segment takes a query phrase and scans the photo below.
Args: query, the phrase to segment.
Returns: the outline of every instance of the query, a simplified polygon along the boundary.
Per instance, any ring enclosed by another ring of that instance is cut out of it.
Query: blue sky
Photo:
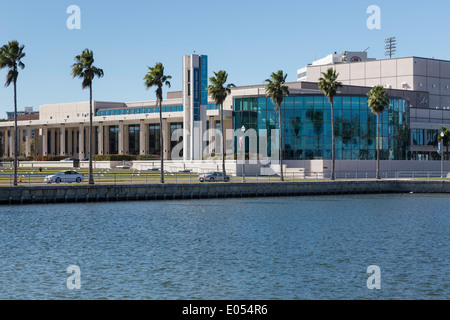
[[[94,100],[128,102],[154,99],[154,92],[145,90],[142,80],[149,66],[161,61],[172,78],[172,91],[181,90],[182,55],[196,53],[208,55],[210,77],[213,71],[226,70],[229,74],[229,81],[237,85],[261,84],[273,71],[282,70],[289,75],[287,81],[296,81],[296,70],[315,60],[336,51],[362,51],[368,48],[369,57],[384,59],[384,38],[395,36],[398,42],[397,57],[419,56],[450,60],[450,18],[450,1],[430,1],[404,0],[388,1],[380,0],[302,1],[230,0],[226,1],[206,0],[177,1],[131,0],[69,0],[23,0],[3,1],[0,16],[0,45],[14,39],[25,45],[26,57],[23,61],[27,67],[19,74],[18,91],[18,109],[45,104],[88,100],[88,90],[81,91],[81,80],[70,77],[70,68],[74,57],[87,47],[95,52],[96,66],[104,69],[105,77],[94,82]],[[13,88],[3,88],[7,71],[0,70],[0,118],[5,117],[5,110],[13,110]],[[365,26],[369,16],[366,12],[369,5],[378,5],[381,10],[381,30],[370,30]],[[71,4],[81,8],[81,30],[69,30],[65,24],[69,16],[66,11]]]

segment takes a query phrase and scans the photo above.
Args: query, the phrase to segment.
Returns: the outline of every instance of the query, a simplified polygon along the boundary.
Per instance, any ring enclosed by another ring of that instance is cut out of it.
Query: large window
[[[160,143],[160,125],[158,124],[150,124],[149,127],[149,154],[155,155],[159,155],[161,150]]]
[[[117,126],[109,126],[109,153],[112,154],[118,154],[118,144],[119,134],[118,136],[119,131],[119,127]]]
[[[319,159],[331,160],[332,156],[331,122],[331,106],[327,98],[320,96],[305,95],[284,97],[281,107],[281,112],[284,158],[290,160]],[[376,160],[376,141],[377,134],[376,117],[368,107],[366,96],[339,96],[334,98],[334,123],[336,154],[336,160]],[[390,160],[403,160],[407,158],[409,131],[408,127],[409,121],[406,101],[399,99],[390,99],[390,105],[380,117],[380,138],[379,142],[381,159]],[[262,156],[270,156],[271,148],[270,134],[273,129],[279,129],[278,116],[274,109],[273,103],[269,97],[250,98],[234,99],[234,130],[239,129],[244,125],[247,129],[254,128],[259,135],[259,130],[267,129],[267,144],[268,154]]]
[[[129,144],[129,154],[134,154],[136,155],[140,153],[140,125],[130,125],[128,126],[129,140],[128,138]]]

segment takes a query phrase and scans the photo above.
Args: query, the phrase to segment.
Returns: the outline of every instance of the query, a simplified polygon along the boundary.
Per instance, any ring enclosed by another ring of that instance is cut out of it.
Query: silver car
[[[79,173],[76,171],[71,170],[69,171],[60,171],[53,175],[46,176],[44,180],[45,183],[59,183],[63,182],[68,183],[77,182],[75,183],[80,183],[84,181],[84,175]]]
[[[226,175],[224,177],[222,172],[210,172],[208,173],[199,175],[198,179],[199,179],[200,182],[214,182],[221,181],[228,182],[231,180],[230,176]]]

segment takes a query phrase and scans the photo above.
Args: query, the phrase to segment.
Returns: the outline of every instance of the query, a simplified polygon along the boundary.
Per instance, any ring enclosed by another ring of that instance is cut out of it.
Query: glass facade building
[[[314,95],[285,96],[281,108],[283,149],[285,160],[332,160],[331,105],[326,97]],[[368,107],[367,96],[336,96],[334,100],[334,119],[336,160],[375,160],[377,135],[376,124],[376,117]],[[407,160],[409,140],[409,118],[408,101],[401,99],[391,98],[389,107],[380,116],[380,160]],[[238,130],[243,126],[257,131],[259,140],[260,130],[267,129],[267,155],[260,156],[270,156],[271,144],[270,134],[273,129],[279,129],[278,120],[271,97],[246,97],[244,98],[234,98],[233,103],[234,114],[233,121],[233,129]]]

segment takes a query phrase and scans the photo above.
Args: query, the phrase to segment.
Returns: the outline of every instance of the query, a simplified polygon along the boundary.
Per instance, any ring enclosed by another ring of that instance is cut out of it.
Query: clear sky
[[[154,92],[144,89],[143,79],[148,67],[160,61],[165,65],[166,73],[172,76],[172,91],[181,90],[182,55],[195,53],[208,55],[210,77],[213,71],[226,70],[229,74],[229,81],[237,85],[262,84],[274,71],[281,70],[288,74],[288,81],[296,81],[296,70],[315,60],[334,52],[368,50],[369,57],[384,59],[384,39],[393,35],[397,38],[398,50],[396,57],[417,56],[450,60],[450,1],[445,0],[390,0],[339,0],[313,1],[293,0],[189,0],[120,0],[19,0],[11,1],[1,0],[0,23],[0,46],[14,39],[25,45],[25,69],[20,72],[18,86],[18,109],[33,105],[36,111],[40,105],[65,102],[88,101],[88,90],[81,90],[81,79],[72,79],[70,72],[74,57],[87,48],[94,51],[95,65],[103,69],[105,77],[94,81],[94,100],[129,102],[154,99]],[[13,88],[4,88],[6,70],[0,70],[0,118],[4,118],[6,110],[13,110]],[[81,8],[81,30],[68,30],[66,23],[70,15],[66,11],[71,4]],[[381,8],[381,30],[368,30],[366,23],[370,15],[366,11],[371,4]]]

